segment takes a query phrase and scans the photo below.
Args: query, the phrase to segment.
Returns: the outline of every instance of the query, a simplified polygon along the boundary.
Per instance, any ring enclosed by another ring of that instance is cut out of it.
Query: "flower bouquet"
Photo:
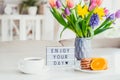
[[[64,2],[63,2],[60,0],[49,0],[50,8],[50,10],[52,14],[59,23],[64,27],[60,35],[61,36],[64,30],[69,29],[75,33],[76,34],[75,45],[75,55],[78,61],[79,60],[85,57],[89,57],[90,50],[89,50],[91,46],[90,45],[89,39],[93,38],[92,37],[105,31],[112,28],[112,26],[110,25],[114,24],[116,19],[119,18],[120,18],[120,10],[119,10],[114,13],[110,13],[108,9],[106,8],[100,7],[102,0],[84,0],[84,4],[83,5],[80,1],[78,4],[73,4],[75,3],[71,0],[67,0]]]

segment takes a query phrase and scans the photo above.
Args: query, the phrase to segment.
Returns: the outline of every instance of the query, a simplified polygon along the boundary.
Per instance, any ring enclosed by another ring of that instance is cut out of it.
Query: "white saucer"
[[[80,68],[74,68],[74,70],[84,72],[92,73],[103,72],[108,71],[106,70],[83,70]]]

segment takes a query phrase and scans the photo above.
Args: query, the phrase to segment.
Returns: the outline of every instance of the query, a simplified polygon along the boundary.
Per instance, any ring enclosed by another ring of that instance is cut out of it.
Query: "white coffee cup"
[[[42,72],[43,70],[44,64],[45,66],[44,59],[37,57],[28,57],[30,58],[25,58],[19,62],[18,68],[21,72],[31,74],[38,74]]]

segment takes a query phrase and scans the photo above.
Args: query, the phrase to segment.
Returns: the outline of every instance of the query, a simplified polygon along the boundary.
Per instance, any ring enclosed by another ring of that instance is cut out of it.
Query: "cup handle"
[[[24,70],[23,71],[24,65],[24,61],[22,59],[18,64],[18,69],[23,72]]]

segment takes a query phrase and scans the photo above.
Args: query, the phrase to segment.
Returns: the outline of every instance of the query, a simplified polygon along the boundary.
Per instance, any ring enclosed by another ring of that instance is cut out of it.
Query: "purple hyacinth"
[[[89,23],[92,28],[93,28],[99,24],[99,18],[97,14],[94,14],[91,16],[90,23]]]
[[[57,0],[56,3],[57,8],[60,8],[62,5],[60,1],[61,0]]]
[[[115,14],[116,19],[117,18],[120,18],[120,10],[118,10]]]
[[[115,18],[115,14],[113,13],[114,14],[110,14],[107,19],[114,20]]]
[[[68,16],[70,15],[70,11],[69,8],[65,8],[65,15],[69,15]]]

